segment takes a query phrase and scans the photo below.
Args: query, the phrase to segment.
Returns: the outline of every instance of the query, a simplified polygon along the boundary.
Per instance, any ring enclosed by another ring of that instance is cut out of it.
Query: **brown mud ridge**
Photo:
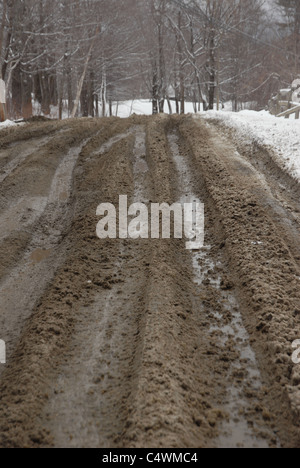
[[[266,149],[245,148],[223,129],[193,117],[134,117],[127,119],[83,119],[60,122],[32,122],[0,133],[0,337],[7,345],[7,365],[0,365],[0,447],[166,447],[191,448],[214,447],[300,447],[300,366],[292,363],[293,341],[300,338],[300,215],[299,186],[276,165]],[[96,237],[96,207],[103,202],[118,204],[119,196],[126,194],[131,202],[178,202],[192,197],[205,203],[206,217],[205,248],[197,252],[186,251],[184,240],[101,240]]]

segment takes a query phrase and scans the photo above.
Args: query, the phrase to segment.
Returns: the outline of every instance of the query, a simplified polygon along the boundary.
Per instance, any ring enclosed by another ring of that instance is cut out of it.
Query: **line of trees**
[[[7,112],[10,118],[29,117],[37,113],[48,115],[55,113],[60,119],[64,116],[103,116],[112,114],[114,102],[130,99],[147,98],[152,99],[153,113],[163,112],[166,102],[171,113],[173,100],[176,104],[176,113],[185,112],[185,101],[193,101],[195,110],[218,108],[230,100],[235,111],[250,105],[255,108],[265,107],[271,95],[280,88],[288,85],[300,74],[300,0],[269,0],[267,9],[265,0],[0,0],[0,71],[7,89]]]

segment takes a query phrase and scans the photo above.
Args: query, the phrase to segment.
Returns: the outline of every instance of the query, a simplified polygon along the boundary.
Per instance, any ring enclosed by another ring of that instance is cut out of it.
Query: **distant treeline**
[[[286,87],[300,74],[300,2],[293,0],[273,0],[266,9],[264,0],[28,0],[1,0],[0,5],[0,32],[1,72],[7,91],[7,111],[10,118],[29,117],[34,113],[49,115],[54,108],[58,116],[94,116],[109,115],[112,111],[112,102],[130,99],[149,98],[153,103],[153,113],[162,112],[167,101],[171,111],[171,100],[176,102],[176,112],[183,112],[186,100],[194,102],[195,110],[199,108],[211,109],[215,104],[220,108],[224,102],[232,101],[233,111],[248,106],[257,109],[264,108],[271,96],[282,87]]]

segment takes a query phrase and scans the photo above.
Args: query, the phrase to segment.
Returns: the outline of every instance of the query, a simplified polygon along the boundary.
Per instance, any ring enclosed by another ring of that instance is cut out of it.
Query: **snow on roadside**
[[[279,118],[272,115],[265,111],[258,112],[245,110],[238,113],[210,111],[199,115],[208,120],[218,120],[226,126],[235,130],[237,134],[237,139],[242,141],[247,144],[251,145],[255,142],[261,145],[273,147],[274,153],[274,157],[281,167],[300,182],[300,120],[295,120],[292,115],[289,119]]]
[[[0,130],[10,127],[20,125],[10,120],[6,120],[6,121],[0,123]]]

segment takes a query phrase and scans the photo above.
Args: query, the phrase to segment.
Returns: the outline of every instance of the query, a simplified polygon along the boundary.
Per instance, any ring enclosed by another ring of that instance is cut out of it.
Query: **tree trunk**
[[[210,79],[209,86],[209,109],[212,110],[214,109],[215,91],[216,86],[215,85],[215,75],[216,74],[212,73],[210,75],[209,81]]]
[[[96,116],[95,115],[94,98],[94,84],[95,86],[94,72],[92,71],[91,70],[90,74],[88,90],[88,115],[92,117]]]
[[[86,82],[84,82],[82,87],[81,98],[80,96],[81,109],[81,113],[82,117],[88,117],[89,113],[88,96],[88,87]]]
[[[216,80],[215,54],[215,41],[214,32],[212,29],[210,33],[211,36],[209,44],[209,109],[212,110],[214,109],[215,92],[216,86],[215,80]]]
[[[165,78],[165,71],[164,50],[164,41],[162,28],[161,24],[159,24],[158,31],[158,35],[159,57],[159,80],[158,93],[159,107],[159,111],[160,113],[164,113],[164,104],[166,91]]]
[[[106,104],[107,100],[106,96],[107,90],[106,73],[105,69],[103,69],[102,80],[101,94],[102,110],[102,117],[105,117],[106,115]]]
[[[50,96],[49,81],[48,77],[46,73],[40,73],[39,77],[40,81],[40,86],[42,97],[41,106],[41,110],[44,115],[50,115]]]
[[[201,85],[201,80],[198,72],[197,75],[197,83],[199,95],[199,99],[200,101],[203,105],[203,110],[207,112],[208,106],[207,102],[203,95]],[[199,105],[199,111],[200,109],[200,103]]]
[[[183,54],[181,40],[180,36],[178,34],[177,38],[177,42],[179,61],[179,66],[180,88],[180,113],[183,114],[185,113],[185,85],[184,81],[185,77],[184,75],[183,58]],[[181,12],[179,12],[178,17],[178,28],[180,32],[182,28],[182,16]]]
[[[22,116],[22,96],[21,75],[21,68],[20,64],[18,64],[12,73],[12,110],[13,116],[17,119],[21,118]]]
[[[58,116],[59,120],[62,120],[63,116],[63,101],[64,87],[65,77],[65,73],[63,73],[62,76],[57,75],[57,80],[58,98]]]
[[[96,116],[98,119],[99,115],[99,98],[98,93],[95,93],[94,97],[95,101],[95,108]]]
[[[22,73],[21,75],[21,79],[22,101],[22,115],[24,119],[28,119],[28,118],[32,117],[33,113],[32,102],[32,81],[30,76],[26,74]]]
[[[68,116],[70,116],[71,115],[74,104],[73,99],[73,94],[72,79],[72,75],[71,73],[69,60],[68,58],[67,70],[66,68],[67,82],[67,86],[68,104]]]
[[[2,66],[2,76],[4,80],[5,78],[5,76],[7,71],[9,54],[10,54],[10,45],[12,36],[12,32],[10,31],[9,30],[5,43],[5,55],[4,60]]]
[[[159,102],[159,113],[164,113],[164,108],[165,100],[163,99],[162,98]]]
[[[156,65],[156,62],[154,62],[153,69],[153,77],[152,96],[152,111],[153,115],[155,115],[159,113],[158,98],[159,87],[158,80],[158,73]]]
[[[59,120],[62,120],[63,116],[63,102],[62,95],[59,99],[59,111],[58,116]]]
[[[6,104],[2,103],[0,103],[0,122],[5,122],[7,117],[6,108]]]
[[[169,97],[167,95],[167,102],[169,110],[169,114],[172,115],[173,112],[171,102]]]
[[[78,84],[76,97],[74,105],[71,116],[73,118],[75,117],[78,109],[81,94],[84,81],[87,71],[89,63],[95,43],[98,34],[100,29],[99,25],[96,29],[94,39],[93,39],[86,59],[83,72],[79,82]]]
[[[4,35],[4,31],[6,24],[6,20],[7,4],[7,0],[3,0],[2,3],[2,19],[0,27],[0,57],[2,60],[3,43]],[[0,70],[2,73],[3,62],[1,64],[1,70]],[[3,74],[0,78],[4,79],[4,78]]]

